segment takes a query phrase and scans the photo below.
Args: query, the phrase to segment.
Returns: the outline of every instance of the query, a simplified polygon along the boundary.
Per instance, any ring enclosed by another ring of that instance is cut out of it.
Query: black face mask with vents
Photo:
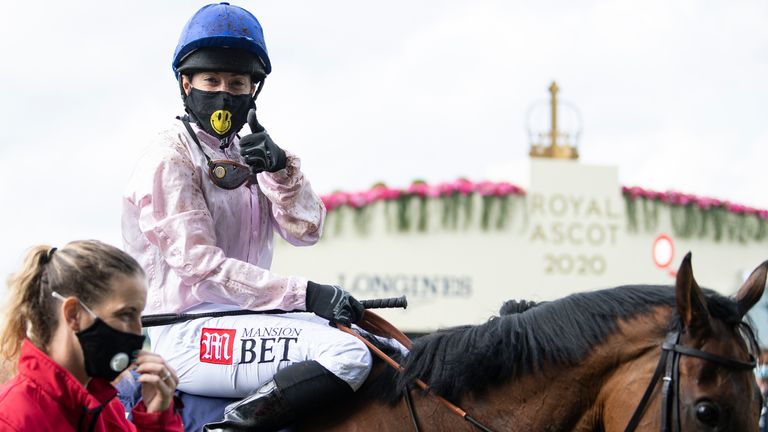
[[[134,352],[141,349],[145,340],[145,336],[120,331],[113,328],[97,317],[92,325],[85,329],[76,333],[84,355],[86,374],[90,377],[99,377],[112,381],[124,370],[129,366]]]

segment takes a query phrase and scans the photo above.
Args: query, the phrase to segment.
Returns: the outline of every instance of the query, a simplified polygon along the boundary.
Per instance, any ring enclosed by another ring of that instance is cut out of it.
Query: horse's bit
[[[624,432],[631,432],[635,430],[641,419],[658,381],[663,375],[662,392],[662,405],[661,432],[680,431],[679,398],[679,361],[681,356],[685,355],[699,358],[736,370],[751,370],[757,365],[754,356],[750,353],[750,361],[746,362],[725,357],[678,344],[680,336],[680,331],[670,331],[661,346],[662,352],[654,374]],[[744,327],[754,343],[754,338],[751,328],[745,323],[741,323]]]

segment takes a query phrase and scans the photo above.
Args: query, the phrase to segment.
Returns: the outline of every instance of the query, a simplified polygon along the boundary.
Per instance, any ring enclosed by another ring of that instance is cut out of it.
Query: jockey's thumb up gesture
[[[338,286],[319,284],[309,281],[306,293],[306,309],[329,321],[331,325],[338,323],[348,327],[362,318],[364,312],[364,308],[362,304],[346,291]]]
[[[270,172],[276,172],[285,168],[287,163],[286,154],[271,138],[262,126],[258,122],[255,109],[251,109],[248,114],[247,120],[252,133],[245,136],[239,142],[241,155],[246,163],[251,167],[251,171],[255,174],[265,171]]]
[[[141,350],[137,354],[135,371],[140,374],[138,380],[142,385],[141,387],[142,399],[148,413],[161,412],[167,410],[174,397],[175,391],[179,380],[175,372],[159,355]]]

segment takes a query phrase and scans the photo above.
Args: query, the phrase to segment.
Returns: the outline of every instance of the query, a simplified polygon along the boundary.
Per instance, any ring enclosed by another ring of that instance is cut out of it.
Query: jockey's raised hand
[[[245,136],[240,140],[240,152],[243,157],[245,162],[250,166],[253,173],[257,174],[264,171],[271,172],[276,172],[285,168],[287,163],[286,154],[271,138],[257,120],[255,109],[251,109],[248,114],[247,120],[252,133]]]
[[[348,327],[362,318],[364,308],[362,304],[346,291],[338,286],[333,285],[317,284],[309,280],[306,293],[306,305],[307,311],[313,312],[317,315],[330,321],[331,325],[335,323],[339,323]]]

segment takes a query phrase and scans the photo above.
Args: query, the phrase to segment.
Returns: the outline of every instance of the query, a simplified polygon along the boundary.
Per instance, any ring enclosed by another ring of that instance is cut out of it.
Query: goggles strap
[[[180,118],[192,140],[194,141],[207,161],[207,165],[209,168],[212,167],[212,163],[211,159],[204,150],[200,142],[190,124],[186,119]]]

